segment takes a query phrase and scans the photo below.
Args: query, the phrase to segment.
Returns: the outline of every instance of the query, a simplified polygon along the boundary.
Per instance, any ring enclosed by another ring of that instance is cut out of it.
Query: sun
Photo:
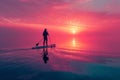
[[[76,34],[76,30],[72,30],[72,33],[75,34]]]
[[[85,25],[83,24],[79,21],[78,21],[70,20],[72,21],[67,21],[65,26],[67,27],[64,29],[65,31],[70,33],[71,34],[75,35],[78,34],[84,30],[85,30]]]
[[[78,28],[80,28],[80,24],[78,22],[70,21],[68,24],[69,29],[70,33],[75,34],[77,34],[78,33],[80,29]]]
[[[70,27],[70,31],[72,34],[76,34],[78,31],[77,26],[72,26]]]

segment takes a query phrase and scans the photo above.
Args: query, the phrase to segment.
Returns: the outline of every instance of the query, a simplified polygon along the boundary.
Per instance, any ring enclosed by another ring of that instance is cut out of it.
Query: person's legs
[[[48,46],[48,41],[47,37],[44,37],[44,41],[43,44],[44,46]]]
[[[45,40],[44,38],[43,45],[44,47],[45,45]]]
[[[46,39],[46,46],[48,46],[48,41]]]
[[[45,45],[48,46],[48,41],[47,37],[43,38],[45,39]]]

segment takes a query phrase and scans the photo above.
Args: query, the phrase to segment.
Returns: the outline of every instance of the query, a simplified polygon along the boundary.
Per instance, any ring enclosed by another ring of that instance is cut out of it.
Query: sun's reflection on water
[[[74,37],[72,40],[72,46],[75,47],[76,47],[76,39]]]
[[[68,45],[68,48],[71,49],[81,49],[82,48],[82,44],[78,38],[74,37],[68,41],[70,42],[65,45]]]

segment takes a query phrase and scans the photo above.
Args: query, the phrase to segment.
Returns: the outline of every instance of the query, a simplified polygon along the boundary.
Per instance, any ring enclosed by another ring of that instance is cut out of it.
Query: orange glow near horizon
[[[76,34],[82,31],[83,29],[83,25],[80,23],[76,21],[72,21],[68,22],[67,28],[68,27],[69,28],[69,32],[73,34]]]
[[[72,34],[76,34],[78,31],[78,30],[77,26],[72,26],[70,27],[70,31]]]

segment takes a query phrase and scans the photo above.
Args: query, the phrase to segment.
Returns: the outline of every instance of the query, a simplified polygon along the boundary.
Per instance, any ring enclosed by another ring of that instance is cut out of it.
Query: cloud
[[[83,22],[87,21],[87,22],[91,21],[90,22],[95,19],[99,19],[103,18],[107,14],[111,12],[114,14],[114,12],[118,13],[119,12],[118,8],[120,3],[119,4],[119,0],[114,0],[114,2],[110,2],[113,0],[2,0],[4,1],[0,1],[0,16],[2,16],[1,20],[5,21],[6,22],[5,18],[14,22],[18,19],[21,21],[23,21],[29,23],[46,24],[60,24],[58,25],[64,24],[65,21],[63,20],[68,20],[77,18],[78,19],[79,17],[79,21],[81,18],[81,22],[83,19]],[[88,17],[87,19],[85,18]]]
[[[32,0],[30,0],[18,0],[21,2],[28,2]]]
[[[111,13],[120,13],[119,6],[120,8],[120,0],[111,0],[106,6],[106,10],[110,12]]]
[[[42,15],[47,12],[50,13],[47,11],[51,11],[51,9],[61,10],[63,10],[61,9],[66,10],[66,12],[69,10],[71,10],[71,12],[82,11],[94,11],[92,12],[98,11],[102,11],[106,10],[105,8],[107,3],[108,4],[109,4],[108,6],[110,10],[107,10],[111,12],[118,11],[119,11],[117,7],[119,7],[119,3],[116,1],[113,2],[115,3],[111,5],[113,6],[110,6],[110,1],[112,0],[10,0],[12,1],[8,0],[3,0],[5,1],[0,1],[0,16],[4,16],[7,17],[5,16],[16,17],[27,17],[27,16],[29,17],[35,15],[40,12]]]

